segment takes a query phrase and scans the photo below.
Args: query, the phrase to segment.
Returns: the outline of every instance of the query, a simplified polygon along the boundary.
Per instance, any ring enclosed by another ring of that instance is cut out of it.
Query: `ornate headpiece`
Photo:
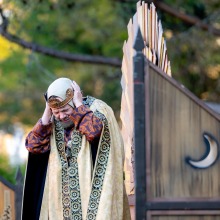
[[[54,108],[56,109],[60,108],[64,106],[70,102],[74,95],[74,91],[72,89],[68,88],[66,91],[66,99],[62,101],[61,101],[55,97],[52,96],[50,99],[49,97],[48,104],[50,108]]]

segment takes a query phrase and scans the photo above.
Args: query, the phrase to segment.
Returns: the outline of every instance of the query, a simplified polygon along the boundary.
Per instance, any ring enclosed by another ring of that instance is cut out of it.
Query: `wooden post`
[[[133,71],[134,83],[134,134],[135,156],[135,212],[136,220],[146,220],[146,164],[145,141],[145,95],[144,72],[144,56],[142,52],[144,46],[144,42],[141,33],[140,28],[138,28],[137,34],[135,39],[133,48],[137,51],[133,59],[134,67]]]
[[[23,176],[21,172],[20,167],[19,167],[16,174],[16,175],[15,179],[16,178],[15,195],[15,210],[16,214],[15,212],[16,219],[21,219],[21,215],[22,203],[23,185]]]

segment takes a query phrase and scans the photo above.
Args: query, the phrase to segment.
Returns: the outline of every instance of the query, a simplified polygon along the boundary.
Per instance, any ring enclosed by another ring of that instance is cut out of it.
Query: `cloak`
[[[50,141],[51,148],[49,152],[39,155],[29,154],[28,162],[27,166],[23,199],[23,205],[22,220],[33,220],[37,219],[44,220],[53,219],[51,220],[72,219],[85,220],[89,219],[96,220],[130,220],[130,215],[129,206],[125,189],[123,176],[124,154],[124,148],[119,128],[112,109],[102,101],[89,96],[84,101],[84,105],[88,106],[96,116],[102,120],[103,126],[102,133],[98,145],[94,166],[92,160],[94,154],[91,150],[90,145],[83,134],[82,136],[78,130],[72,131],[71,140],[67,145],[71,148],[71,159],[67,161],[65,152],[64,131],[58,121],[54,120],[53,126],[53,130]]]

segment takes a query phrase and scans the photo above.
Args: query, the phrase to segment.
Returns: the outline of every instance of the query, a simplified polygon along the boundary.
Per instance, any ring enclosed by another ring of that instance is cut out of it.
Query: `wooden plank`
[[[192,201],[184,200],[186,201],[181,200],[183,201],[170,201],[158,202],[154,202],[152,201],[147,203],[147,210],[155,210],[159,211],[168,210],[190,210],[199,211],[197,212],[204,210],[219,210],[220,204],[220,200],[216,201],[210,201],[212,200],[205,201],[207,200],[200,201],[202,200]]]
[[[146,195],[146,184],[145,179],[146,175],[145,170],[146,165],[145,142],[145,97],[144,74],[144,57],[142,51],[144,47],[144,43],[141,34],[140,30],[138,30],[137,35],[135,40],[134,49],[136,50],[136,54],[134,57],[134,67],[133,71],[134,83],[134,115],[135,119],[134,124],[134,134],[135,156],[135,173],[136,171],[135,186],[136,202],[135,211],[136,219],[142,220],[146,219],[145,207]]]
[[[2,217],[6,208],[7,208],[6,206],[10,205],[10,215],[9,215],[11,220],[15,220],[15,194],[13,190],[6,185],[4,183],[0,182],[0,217]]]
[[[219,220],[219,216],[202,216],[198,215],[200,216],[154,216],[150,219],[153,220]]]
[[[158,26],[158,48],[157,52],[158,56],[158,66],[160,67],[161,60],[161,56],[160,53],[161,55],[162,41],[162,37],[163,31],[161,21],[159,21]]]
[[[171,84],[178,90],[183,93],[190,99],[194,102],[199,106],[203,108],[204,110],[215,118],[220,121],[220,114],[218,114],[207,105],[201,100],[197,97],[191,92],[183,85],[177,81],[170,77],[165,74],[164,73],[158,66],[151,64],[153,63],[148,62],[150,70],[151,69],[158,74],[167,81]]]
[[[144,18],[144,22],[145,28],[144,27],[145,33],[145,41],[147,46],[149,46],[149,37],[148,22],[148,5],[146,2],[144,5],[144,16],[143,14]]]
[[[220,216],[220,210],[216,210],[212,211],[208,210],[183,210],[185,211],[181,210],[168,210],[164,211],[165,210],[161,211],[149,211],[150,215],[154,215],[157,216],[155,215],[162,216],[160,215],[173,216],[195,216],[193,215],[200,216],[202,215],[207,216],[214,216],[212,215]]]
[[[162,198],[166,199],[171,198],[186,198],[190,197],[205,198],[214,198],[218,195],[220,195],[220,175],[218,166],[213,166],[206,170],[196,170],[189,166],[185,161],[186,156],[190,156],[194,158],[199,158],[204,154],[205,148],[202,136],[203,132],[208,132],[214,135],[218,141],[220,138],[220,125],[219,121],[214,115],[209,113],[202,106],[204,105],[199,105],[184,92],[178,89],[161,75],[151,69],[150,76],[150,105],[151,131],[151,165],[151,188],[150,190],[152,198]]]

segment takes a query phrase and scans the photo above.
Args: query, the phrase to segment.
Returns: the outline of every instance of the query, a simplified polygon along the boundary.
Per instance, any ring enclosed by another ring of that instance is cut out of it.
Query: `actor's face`
[[[69,118],[69,114],[70,116],[73,112],[73,108],[69,105],[68,104],[66,105],[65,106],[58,109],[51,108],[52,112],[56,119],[57,119],[64,124],[67,123],[68,125],[71,120]]]

